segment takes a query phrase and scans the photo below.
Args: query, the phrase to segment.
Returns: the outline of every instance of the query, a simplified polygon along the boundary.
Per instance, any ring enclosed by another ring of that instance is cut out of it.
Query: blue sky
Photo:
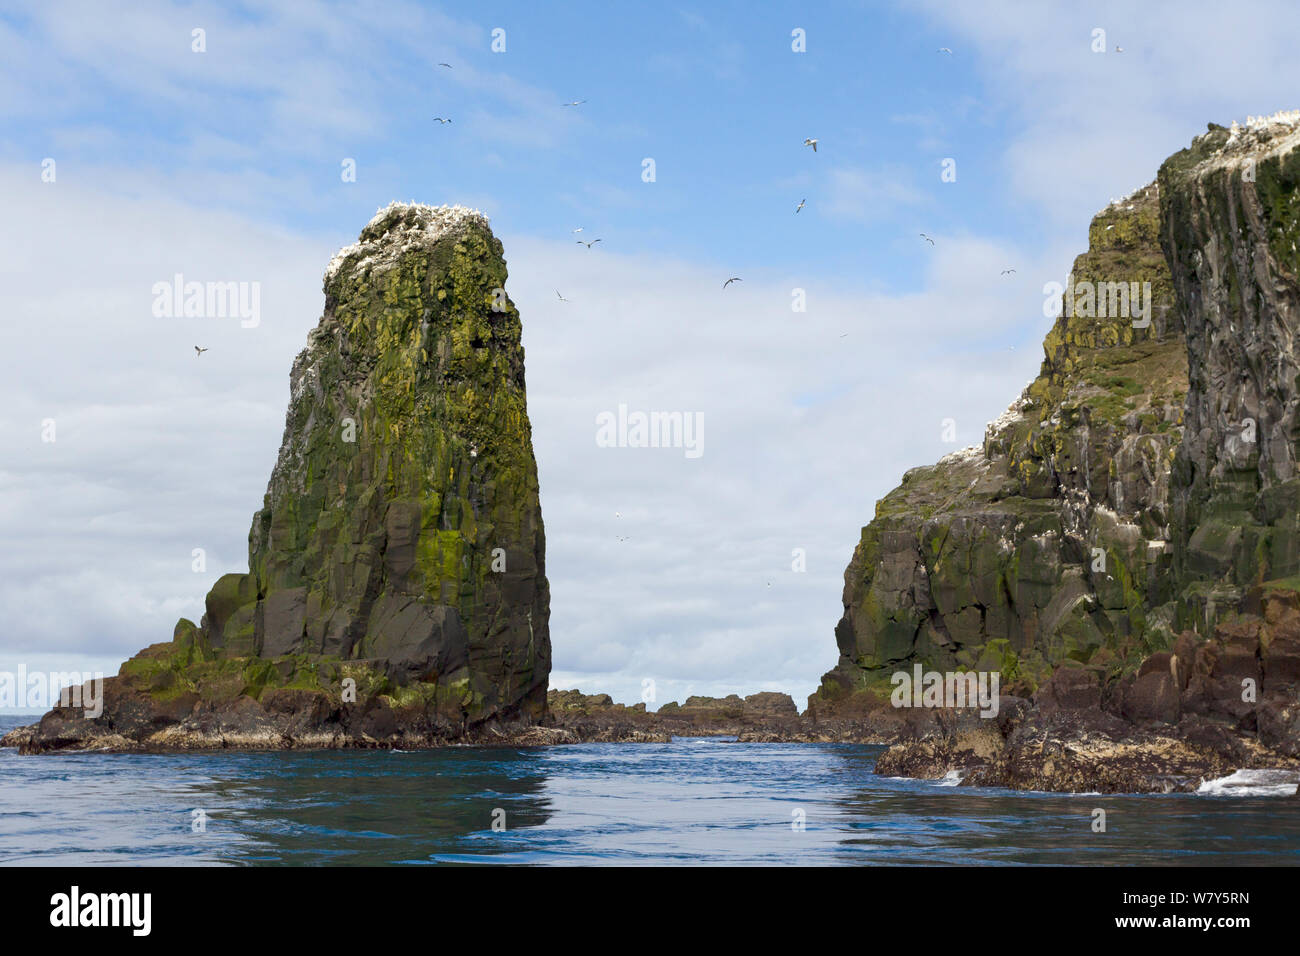
[[[218,4],[65,2],[8,4],[0,14],[0,323],[0,447],[0,668],[106,670],[201,611],[203,594],[220,572],[246,569],[246,536],[281,439],[289,366],[320,314],[323,267],[391,199],[476,206],[489,215],[510,264],[509,290],[523,317],[530,405],[547,529],[556,684],[638,700],[643,678],[656,679],[660,698],[782,689],[802,700],[834,662],[843,570],[876,502],[908,469],[975,442],[1039,368],[1045,283],[1063,281],[1098,209],[1153,179],[1160,162],[1213,122],[1295,107],[1297,18],[1286,3],[732,3]],[[262,283],[260,326],[152,317],[150,286],[174,275]],[[703,414],[707,449],[694,461],[664,450],[597,448],[594,419],[620,405]],[[58,443],[40,442],[40,422],[58,420]],[[590,251],[574,244],[575,228],[604,241]],[[791,572],[792,549],[808,552],[808,571]],[[192,29],[206,30],[206,53],[191,52]],[[44,159],[57,161],[57,182],[40,181]],[[956,160],[956,182],[940,181],[943,159]],[[793,29],[806,30],[807,52],[791,51]],[[1107,52],[1092,51],[1094,28],[1107,30]],[[957,445],[940,438],[946,418],[956,420]],[[505,29],[506,52],[491,52],[493,29]],[[357,182],[339,177],[346,158],[357,161]],[[194,547],[208,554],[203,573],[190,569]],[[656,182],[641,181],[644,158],[655,159]],[[791,311],[794,290],[806,292],[807,312]]]
[[[810,11],[803,4],[713,4],[694,8],[643,4],[475,4],[472,19],[417,12],[412,27],[394,33],[366,24],[360,37],[322,24],[302,10],[281,16],[250,12],[207,16],[202,6],[162,11],[146,30],[121,28],[109,64],[80,52],[42,60],[48,80],[8,124],[7,149],[14,158],[57,151],[70,175],[83,164],[101,168],[111,189],[113,166],[179,178],[190,172],[264,177],[264,188],[237,197],[218,190],[195,201],[240,206],[292,228],[347,237],[353,223],[396,195],[436,202],[479,196],[501,229],[562,237],[578,225],[622,250],[710,258],[735,269],[809,270],[864,284],[903,289],[917,282],[925,257],[917,233],[977,229],[988,235],[1022,234],[1032,217],[996,169],[999,135],[1011,116],[984,92],[971,51],[936,52],[958,41],[931,21],[878,4],[836,3]],[[253,37],[258,29],[299,34],[289,41],[305,49],[288,59],[329,73],[317,100],[310,76],[278,76],[287,54],[276,40]],[[18,39],[39,45],[44,29],[38,17],[18,13],[3,17]],[[941,184],[938,164],[949,155],[959,159],[957,183]],[[342,184],[338,166],[345,156],[358,161],[357,183]],[[207,30],[207,52],[191,53],[188,33],[195,25]],[[506,52],[491,52],[491,29],[506,30]],[[657,182],[641,182],[642,159],[655,159]],[[791,31],[806,30],[808,52],[793,53]],[[160,33],[169,26],[171,49],[159,50]],[[820,139],[817,155],[801,144],[807,136]],[[430,122],[437,113],[453,118],[449,126]],[[168,80],[151,83],[149,63]],[[329,55],[309,55],[318,42]]]

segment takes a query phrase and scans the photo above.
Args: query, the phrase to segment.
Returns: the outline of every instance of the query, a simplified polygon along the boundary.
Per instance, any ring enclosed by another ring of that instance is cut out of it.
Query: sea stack
[[[482,215],[467,208],[394,203],[377,214],[325,270],[323,315],[291,368],[289,408],[280,452],[249,535],[249,572],[222,576],[208,593],[201,622],[179,621],[172,642],[145,649],[107,683],[104,713],[95,719],[62,707],[25,732],[24,750],[36,751],[67,746],[135,747],[420,745],[452,739],[488,724],[526,726],[544,718],[550,665],[549,606],[537,472],[526,405],[520,316],[504,291],[507,273],[501,244]]]

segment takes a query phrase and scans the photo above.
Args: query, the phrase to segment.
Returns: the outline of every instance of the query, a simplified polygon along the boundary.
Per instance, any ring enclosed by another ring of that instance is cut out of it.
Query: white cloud
[[[1108,2],[1083,6],[1022,3],[1006,0],[976,5],[929,0],[922,7],[955,39],[950,45],[971,53],[993,100],[1011,112],[1005,154],[1006,172],[1017,200],[1033,206],[1081,236],[1091,216],[1110,199],[1150,182],[1164,158],[1185,146],[1211,122],[1223,123],[1298,105],[1288,99],[1300,85],[1300,61],[1295,58],[1295,8],[1284,0],[1246,0],[1232,4],[1142,3]],[[1105,28],[1107,53],[1092,53],[1092,30]]]

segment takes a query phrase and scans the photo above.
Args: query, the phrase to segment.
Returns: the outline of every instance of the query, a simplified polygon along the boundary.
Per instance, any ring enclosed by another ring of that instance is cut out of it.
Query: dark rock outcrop
[[[1215,127],[1162,166],[1162,242],[1171,268],[1186,329],[1190,361],[1185,435],[1175,458],[1171,507],[1175,579],[1186,597],[1182,610],[1186,627],[1210,628],[1218,615],[1235,610],[1262,581],[1293,585],[1300,568],[1300,447],[1300,351],[1300,257],[1295,248],[1300,236],[1300,132],[1294,115],[1229,128]]]

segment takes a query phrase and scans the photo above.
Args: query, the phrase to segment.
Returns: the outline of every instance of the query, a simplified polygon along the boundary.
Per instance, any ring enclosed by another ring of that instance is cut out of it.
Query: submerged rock
[[[338,252],[324,274],[325,313],[291,368],[289,408],[280,452],[249,534],[249,572],[222,576],[208,594],[200,624],[181,619],[170,644],[154,645],[127,662],[107,689],[104,713],[93,720],[67,707],[51,712],[22,742],[29,751],[71,746],[326,746],[456,738],[492,721],[525,727],[544,717],[550,664],[549,599],[537,475],[526,405],[520,317],[504,291],[507,265],[485,218],[469,209],[393,203],[368,222],[357,243]]]

